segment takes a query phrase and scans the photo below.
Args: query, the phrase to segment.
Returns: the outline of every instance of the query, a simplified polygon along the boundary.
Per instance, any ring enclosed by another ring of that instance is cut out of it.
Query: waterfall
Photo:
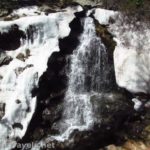
[[[82,34],[79,38],[80,38],[80,43],[79,45],[71,57],[71,62],[70,71],[68,75],[69,80],[68,89],[65,96],[64,101],[64,112],[62,118],[58,124],[58,128],[60,129],[60,136],[57,136],[53,137],[59,140],[63,140],[68,138],[71,132],[75,129],[81,130],[85,130],[91,127],[93,123],[94,116],[92,114],[92,110],[90,102],[90,98],[93,93],[100,93],[103,87],[103,85],[106,80],[106,76],[105,72],[106,68],[107,60],[106,50],[100,38],[96,36],[95,26],[94,21],[91,17],[85,17],[85,18],[81,20],[83,25],[84,30]]]

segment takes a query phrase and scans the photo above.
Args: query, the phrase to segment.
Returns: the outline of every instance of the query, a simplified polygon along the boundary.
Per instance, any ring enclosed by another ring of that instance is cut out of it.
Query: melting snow
[[[104,25],[109,24],[109,20],[110,18],[114,18],[118,13],[114,11],[103,9],[97,8],[99,9],[95,9],[94,17],[99,21],[99,23]]]
[[[102,24],[107,24],[110,17],[114,18],[115,23],[111,24],[109,24],[109,31],[114,35],[114,39],[117,43],[117,45],[114,52],[114,60],[116,79],[118,85],[127,89],[132,92],[139,92],[150,93],[150,39],[149,37],[150,33],[150,29],[147,24],[136,22],[136,27],[131,24],[127,23],[126,18],[123,17],[120,13],[107,10],[96,9],[95,14],[95,18]]]
[[[15,146],[15,138],[19,137],[20,139],[24,136],[27,129],[29,123],[34,113],[36,106],[36,97],[32,97],[31,92],[33,88],[38,87],[38,81],[40,77],[47,68],[47,61],[51,54],[55,51],[59,51],[58,39],[69,35],[70,31],[69,24],[74,18],[74,12],[83,10],[80,6],[75,8],[66,8],[64,12],[61,12],[50,14],[47,16],[43,14],[39,15],[36,15],[35,11],[37,11],[37,7],[27,8],[20,9],[13,12],[13,13],[21,16],[22,14],[28,15],[13,21],[0,21],[0,32],[8,32],[9,28],[14,24],[17,24],[21,30],[22,30],[26,33],[28,28],[30,25],[34,26],[36,30],[33,35],[34,39],[33,43],[29,40],[21,40],[21,46],[17,50],[13,51],[6,51],[7,55],[13,58],[9,65],[7,65],[0,67],[0,75],[4,78],[0,82],[0,90],[1,88],[0,95],[1,97],[0,102],[6,103],[5,114],[2,119],[0,123],[0,138],[4,138],[2,139],[3,144],[0,144],[0,149],[7,150]],[[30,50],[30,56],[25,58],[25,61],[22,61],[16,58],[17,55],[21,53],[25,55],[27,49]],[[23,127],[23,129],[17,128],[12,127],[14,123],[20,123]],[[19,101],[19,103],[16,102]]]

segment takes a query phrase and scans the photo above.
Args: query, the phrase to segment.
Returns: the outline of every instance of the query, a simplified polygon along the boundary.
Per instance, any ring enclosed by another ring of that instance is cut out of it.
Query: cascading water
[[[71,61],[70,72],[68,75],[69,81],[68,89],[66,93],[66,95],[64,99],[64,112],[62,118],[58,124],[58,128],[60,129],[60,136],[57,136],[53,137],[59,140],[63,140],[68,138],[70,134],[74,129],[83,130],[88,129],[93,124],[94,116],[92,116],[92,110],[90,102],[90,98],[93,92],[94,93],[99,93],[102,91],[104,82],[106,81],[106,76],[107,58],[105,46],[102,43],[100,38],[96,36],[94,21],[91,17],[85,17],[82,21],[84,31],[83,32],[80,38],[80,43],[79,45],[71,57]]]

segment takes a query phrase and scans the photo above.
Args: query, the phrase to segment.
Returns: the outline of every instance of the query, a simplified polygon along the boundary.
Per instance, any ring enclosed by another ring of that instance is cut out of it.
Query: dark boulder
[[[10,50],[14,50],[20,47],[21,42],[20,41],[21,37],[23,39],[27,38],[26,37],[23,31],[19,29],[18,25],[14,24],[15,25],[12,25],[8,31],[9,32],[6,32],[0,33],[0,47],[1,51]]]

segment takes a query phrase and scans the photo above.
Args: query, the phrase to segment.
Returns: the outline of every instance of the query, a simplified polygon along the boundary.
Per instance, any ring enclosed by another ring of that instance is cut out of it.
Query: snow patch
[[[118,13],[114,11],[103,9],[97,8],[99,9],[95,9],[94,17],[98,20],[100,24],[105,25],[109,24],[109,22],[110,18],[114,18]]]
[[[110,24],[110,32],[115,36],[114,40],[115,39],[117,43],[117,45],[114,52],[114,62],[115,68],[116,78],[118,85],[125,88],[130,91],[135,93],[139,92],[150,93],[150,38],[149,40],[150,29],[146,24],[142,23],[135,23],[135,26],[126,22],[122,15],[120,15],[117,19],[116,17],[116,21],[114,24]]]
[[[99,21],[100,24],[109,24],[108,28],[110,32],[114,37],[114,39],[117,43],[117,45],[114,52],[114,60],[115,72],[117,84],[121,87],[125,88],[130,91],[135,93],[139,92],[150,93],[150,40],[149,36],[150,34],[150,30],[149,26],[144,23],[140,22],[135,22],[135,27],[131,22],[131,24],[127,22],[127,18],[120,13],[118,12],[102,9],[95,9],[95,15],[94,13],[95,18]],[[114,23],[109,23],[110,16],[112,19],[113,17]]]
[[[28,15],[13,21],[0,21],[0,32],[8,32],[11,26],[15,24],[18,25],[19,29],[23,31],[27,36],[27,30],[31,24],[35,28],[35,32],[33,34],[33,42],[29,39],[25,40],[21,39],[21,46],[14,51],[6,51],[7,55],[13,58],[9,65],[7,65],[0,67],[0,74],[3,78],[0,82],[0,90],[1,88],[0,95],[1,97],[0,102],[6,103],[5,114],[0,122],[0,128],[2,132],[0,134],[0,138],[2,138],[6,145],[0,144],[0,149],[8,150],[14,147],[16,142],[15,141],[16,138],[22,138],[25,134],[31,119],[35,111],[36,105],[36,97],[32,97],[32,90],[38,87],[38,83],[39,79],[43,73],[47,68],[47,63],[49,58],[54,51],[59,51],[59,46],[58,39],[69,35],[70,31],[69,23],[73,20],[75,16],[74,13],[83,9],[80,7],[72,8],[66,8],[65,11],[50,14],[47,16],[43,14],[39,15],[35,15],[34,13],[38,9],[35,7],[31,8],[25,8],[14,11],[14,13],[20,15],[24,14]],[[21,53],[21,54],[25,55],[27,50],[31,53],[27,56],[24,61],[18,59],[16,56]],[[17,127],[13,128],[13,124],[19,123],[24,127],[21,129]]]

